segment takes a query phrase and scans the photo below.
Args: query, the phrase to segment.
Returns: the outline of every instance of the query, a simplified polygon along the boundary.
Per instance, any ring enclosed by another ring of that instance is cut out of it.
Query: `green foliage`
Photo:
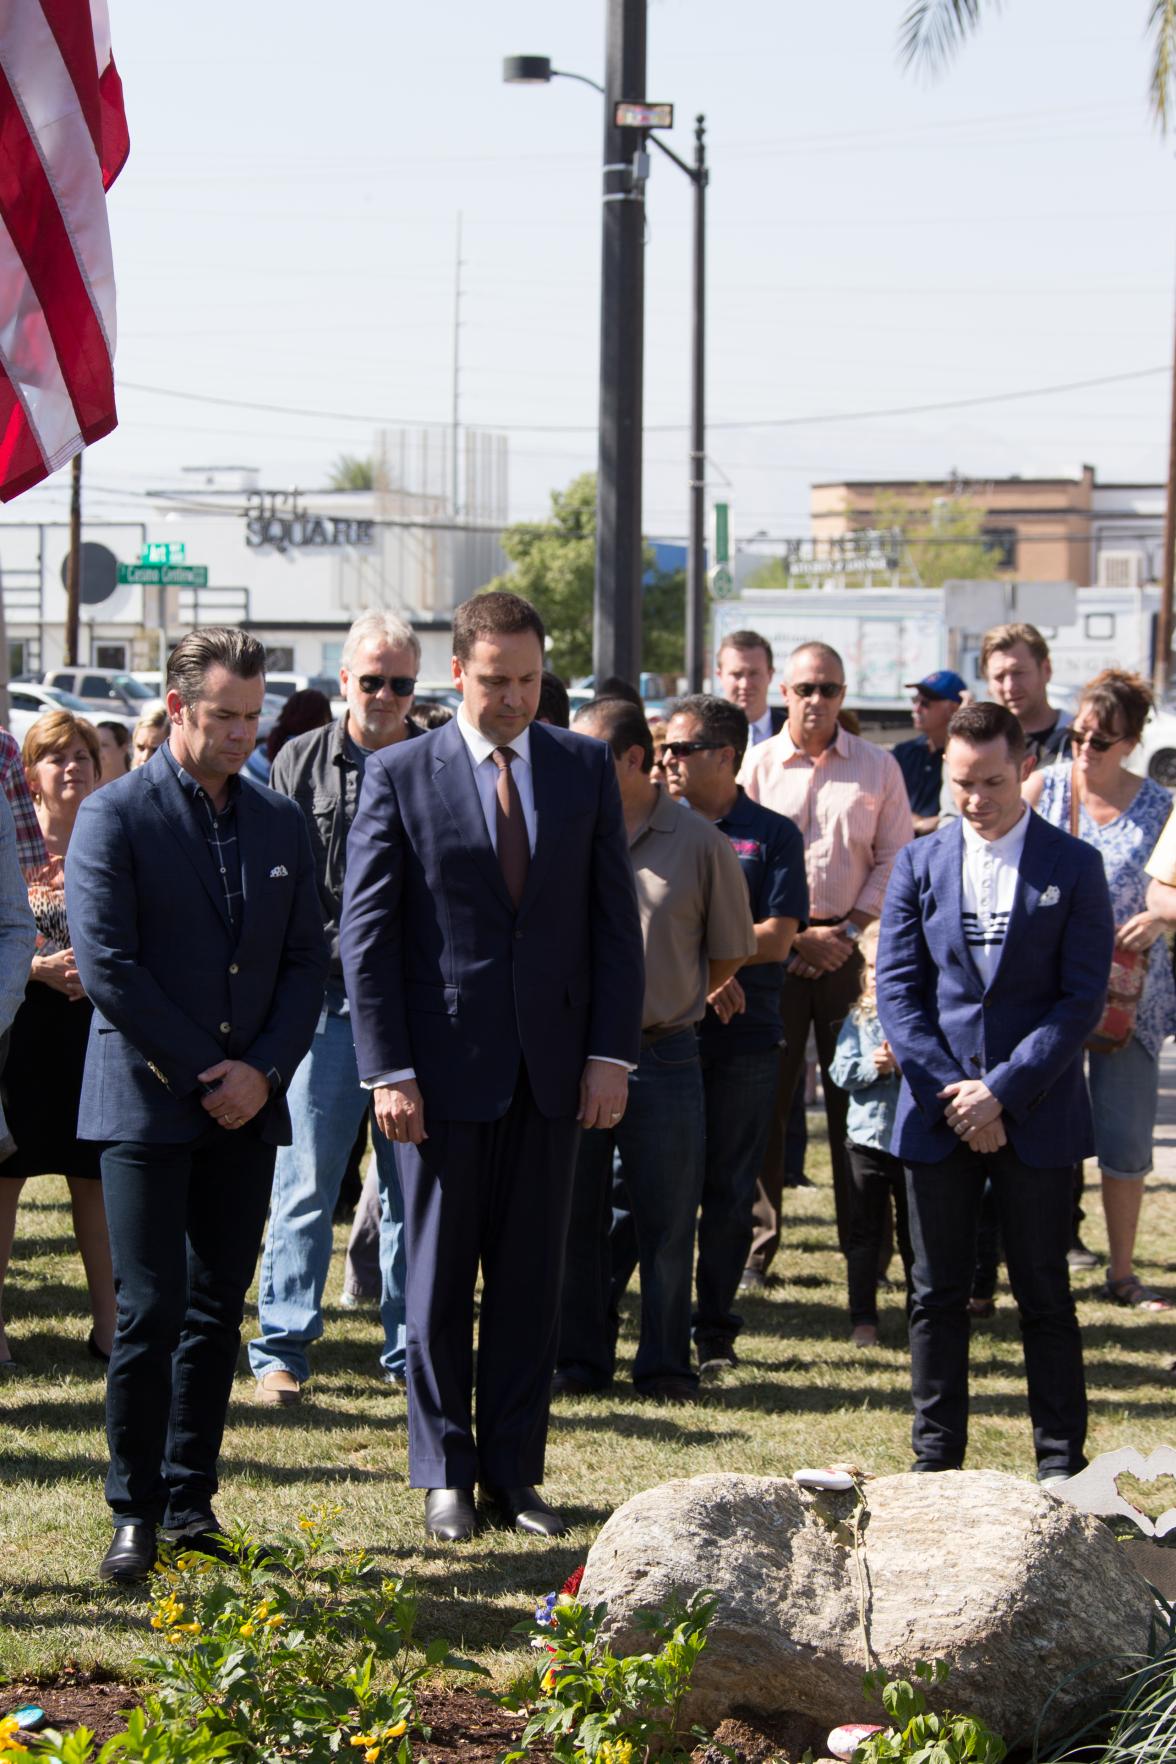
[[[905,557],[921,586],[936,587],[951,579],[995,579],[1002,571],[999,553],[982,538],[986,512],[976,500],[960,495],[934,497],[926,487],[907,499],[892,492],[879,493],[870,516],[870,527],[899,532]]]
[[[591,672],[596,554],[596,475],[590,471],[577,476],[564,490],[551,492],[552,517],[547,522],[518,523],[505,529],[500,544],[514,568],[489,582],[483,591],[508,590],[524,596],[538,609],[550,639],[547,665],[567,680]],[[644,564],[648,579],[642,590],[642,669],[650,672],[679,673],[684,663],[685,576],[683,571],[666,572],[655,569],[652,548],[646,548]]]
[[[530,1682],[499,1699],[508,1709],[531,1708],[519,1750],[506,1754],[502,1764],[517,1764],[538,1741],[562,1764],[643,1764],[652,1756],[668,1759],[685,1758],[693,1747],[682,1742],[681,1707],[717,1604],[713,1596],[699,1591],[684,1606],[677,1598],[655,1612],[642,1612],[636,1620],[651,1642],[649,1652],[617,1657],[599,1636],[606,1606],[589,1609],[575,1601],[554,1605],[549,1624],[519,1625],[548,1650],[546,1668]],[[691,1729],[694,1738],[707,1738],[699,1729]]]
[[[334,462],[328,476],[328,488],[335,491],[370,491],[377,488],[377,469],[374,459],[342,454]]]
[[[1165,1764],[1176,1752],[1176,1609],[1156,1594],[1156,1604],[1160,1616],[1155,1621],[1147,1659],[1134,1655],[1117,1656],[1123,1668],[1117,1693],[1106,1700],[1098,1715],[1045,1753],[1034,1744],[1034,1762],[1044,1757],[1062,1764],[1076,1764],[1097,1756],[1100,1764]]]
[[[977,1718],[951,1713],[941,1715],[928,1711],[923,1685],[943,1684],[950,1670],[943,1659],[915,1664],[914,1680],[890,1680],[881,1669],[864,1675],[865,1689],[877,1694],[894,1726],[870,1737],[854,1751],[852,1764],[966,1764],[1001,1764],[1007,1749],[1003,1740]]]
[[[109,1738],[96,1754],[93,1733],[83,1726],[64,1735],[50,1728],[14,1740],[0,1731],[0,1764],[213,1764],[235,1751],[235,1741],[230,1734],[214,1734],[206,1722],[191,1723],[179,1728],[175,1724],[150,1722],[141,1709],[129,1713],[126,1730]]]

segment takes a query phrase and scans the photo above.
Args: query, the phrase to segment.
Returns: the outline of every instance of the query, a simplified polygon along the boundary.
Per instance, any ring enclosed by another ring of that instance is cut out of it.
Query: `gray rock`
[[[790,1480],[723,1474],[671,1482],[641,1493],[612,1514],[591,1548],[579,1597],[587,1604],[608,1603],[606,1631],[621,1653],[645,1647],[633,1621],[636,1612],[708,1587],[719,1601],[685,1716],[711,1728],[734,1709],[803,1712],[828,1723],[883,1718],[861,1684],[865,1669],[882,1666],[889,1676],[907,1676],[918,1660],[945,1659],[952,1669],[947,1683],[928,1697],[932,1706],[980,1716],[1011,1745],[1029,1739],[1040,1718],[1044,1737],[1062,1735],[1098,1704],[1122,1668],[1111,1655],[1146,1650],[1153,1602],[1149,1589],[1103,1525],[1034,1485],[995,1471],[895,1475],[867,1483],[859,1550],[852,1543],[856,1494],[810,1494]]]

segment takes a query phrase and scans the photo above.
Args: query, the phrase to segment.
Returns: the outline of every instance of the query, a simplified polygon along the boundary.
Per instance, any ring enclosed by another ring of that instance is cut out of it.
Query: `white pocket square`
[[[280,864],[275,866],[269,871],[269,879],[287,878],[289,873],[286,866]],[[1054,893],[1056,899],[1056,889]]]
[[[1061,897],[1059,888],[1055,885],[1051,885],[1041,894],[1038,905],[1042,908],[1056,906],[1059,902]]]

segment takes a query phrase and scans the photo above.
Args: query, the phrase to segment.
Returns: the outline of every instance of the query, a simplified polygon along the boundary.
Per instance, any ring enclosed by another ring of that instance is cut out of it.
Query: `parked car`
[[[1145,775],[1168,789],[1176,790],[1176,713],[1160,706],[1148,719],[1139,744],[1127,761],[1127,768],[1139,775]]]
[[[52,710],[65,708],[93,722],[104,720],[117,722],[130,729],[137,718],[124,712],[120,706],[111,706],[98,712],[79,698],[62,689],[25,681],[9,682],[7,690],[9,706],[9,731],[20,745],[29,729],[38,718]]]
[[[42,684],[48,688],[58,688],[75,696],[91,713],[115,710],[131,713],[137,718],[147,706],[156,701],[158,696],[131,674],[123,670],[75,667],[69,667],[46,672]]]
[[[271,693],[284,700],[297,691],[313,688],[324,693],[331,702],[334,716],[341,715],[347,704],[341,693],[338,675],[322,674],[312,675],[290,672],[277,672],[266,674],[267,693]]]

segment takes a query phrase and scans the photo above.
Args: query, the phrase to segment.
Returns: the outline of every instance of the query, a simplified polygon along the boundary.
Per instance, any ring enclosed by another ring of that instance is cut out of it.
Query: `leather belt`
[[[679,1026],[653,1028],[642,1032],[641,1045],[643,1049],[650,1047],[667,1038],[685,1032],[691,1025],[678,1025]]]

